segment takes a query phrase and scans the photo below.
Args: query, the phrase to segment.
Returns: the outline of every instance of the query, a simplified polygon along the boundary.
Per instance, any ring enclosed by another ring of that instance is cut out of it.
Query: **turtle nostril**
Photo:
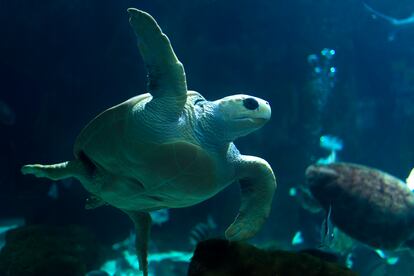
[[[244,107],[250,110],[254,110],[258,108],[259,107],[259,103],[253,98],[247,98],[243,100],[243,103]]]

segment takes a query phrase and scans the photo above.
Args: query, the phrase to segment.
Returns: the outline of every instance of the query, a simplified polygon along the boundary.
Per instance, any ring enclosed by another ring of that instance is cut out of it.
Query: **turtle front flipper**
[[[241,192],[241,204],[238,215],[233,223],[228,228],[225,233],[226,238],[232,241],[244,240],[252,237],[259,231],[269,214],[273,197],[276,187],[276,180],[273,172],[269,164],[264,160],[260,158],[251,156],[243,156],[242,161],[237,170]]]
[[[139,266],[140,270],[142,271],[144,276],[148,276],[148,262],[147,258],[148,254],[148,246],[150,235],[151,221],[151,217],[149,213],[145,212],[131,211],[123,210],[130,218],[133,222],[135,227],[136,233],[136,239],[135,243],[136,249],[136,253],[138,258]]]
[[[129,8],[128,11],[130,15],[130,23],[138,38],[138,47],[148,71],[148,89],[153,98],[167,104],[170,107],[175,107],[173,111],[178,115],[182,110],[186,101],[187,91],[186,79],[183,65],[178,59],[175,54],[168,38],[162,31],[153,17],[147,13],[137,9]],[[159,109],[165,110],[165,105],[158,105],[156,100],[151,102],[155,109],[159,106]]]

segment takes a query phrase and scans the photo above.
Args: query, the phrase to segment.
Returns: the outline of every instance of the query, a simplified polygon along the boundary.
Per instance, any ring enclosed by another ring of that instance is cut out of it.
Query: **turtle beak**
[[[221,126],[222,126],[222,130],[225,135],[227,140],[233,141],[238,138],[246,135],[260,128],[269,121],[271,114],[271,109],[269,103],[262,99],[244,94],[237,94],[214,101],[215,110]]]

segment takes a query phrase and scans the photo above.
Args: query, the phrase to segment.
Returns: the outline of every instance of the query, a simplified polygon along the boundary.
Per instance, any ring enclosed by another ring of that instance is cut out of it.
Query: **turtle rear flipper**
[[[37,177],[41,177],[48,178],[54,180],[59,180],[72,177],[76,178],[80,181],[88,179],[95,173],[96,167],[90,158],[81,150],[78,155],[78,159],[67,161],[61,163],[46,165],[38,164],[34,164],[24,165],[21,169],[22,175],[31,174]]]
[[[73,161],[68,161],[64,162],[50,165],[46,165],[36,164],[25,165],[21,168],[21,172],[25,175],[28,174],[32,174],[37,177],[41,177],[48,178],[54,180],[58,180],[73,177],[77,174],[77,167]]]
[[[139,268],[143,273],[144,276],[148,276],[148,262],[147,258],[148,254],[148,245],[150,237],[150,232],[151,224],[152,220],[150,214],[146,212],[133,211],[123,210],[130,218],[133,222],[135,227],[136,233],[136,239],[135,244],[136,248],[136,252],[138,259],[139,264]]]

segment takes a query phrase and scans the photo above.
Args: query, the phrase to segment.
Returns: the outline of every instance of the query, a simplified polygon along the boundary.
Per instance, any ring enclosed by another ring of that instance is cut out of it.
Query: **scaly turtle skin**
[[[312,194],[327,212],[331,207],[331,220],[340,229],[353,238],[372,247],[391,250],[407,248],[414,248],[414,195],[403,181],[384,172],[371,168],[359,165],[346,163],[335,163],[327,165],[312,165],[306,169],[306,175],[308,186]]]
[[[76,141],[74,148],[75,160],[52,165],[27,165],[22,168],[23,173],[56,180],[71,177],[76,177],[93,196],[87,202],[87,208],[94,208],[107,204],[123,210],[133,220],[137,233],[137,254],[141,269],[147,274],[147,250],[151,221],[148,211],[164,208],[174,208],[190,206],[210,198],[235,181],[239,182],[241,189],[241,205],[239,213],[234,222],[226,231],[226,237],[231,240],[241,240],[249,238],[256,234],[269,214],[276,183],[272,169],[266,161],[257,157],[241,155],[232,141],[262,127],[270,118],[271,112],[269,104],[264,100],[246,95],[235,95],[214,101],[208,101],[197,92],[187,90],[184,68],[177,58],[166,35],[161,30],[154,19],[148,13],[132,8],[129,11],[131,24],[138,38],[138,47],[148,70],[148,93],[139,95],[105,111],[92,120],[82,131]]]

